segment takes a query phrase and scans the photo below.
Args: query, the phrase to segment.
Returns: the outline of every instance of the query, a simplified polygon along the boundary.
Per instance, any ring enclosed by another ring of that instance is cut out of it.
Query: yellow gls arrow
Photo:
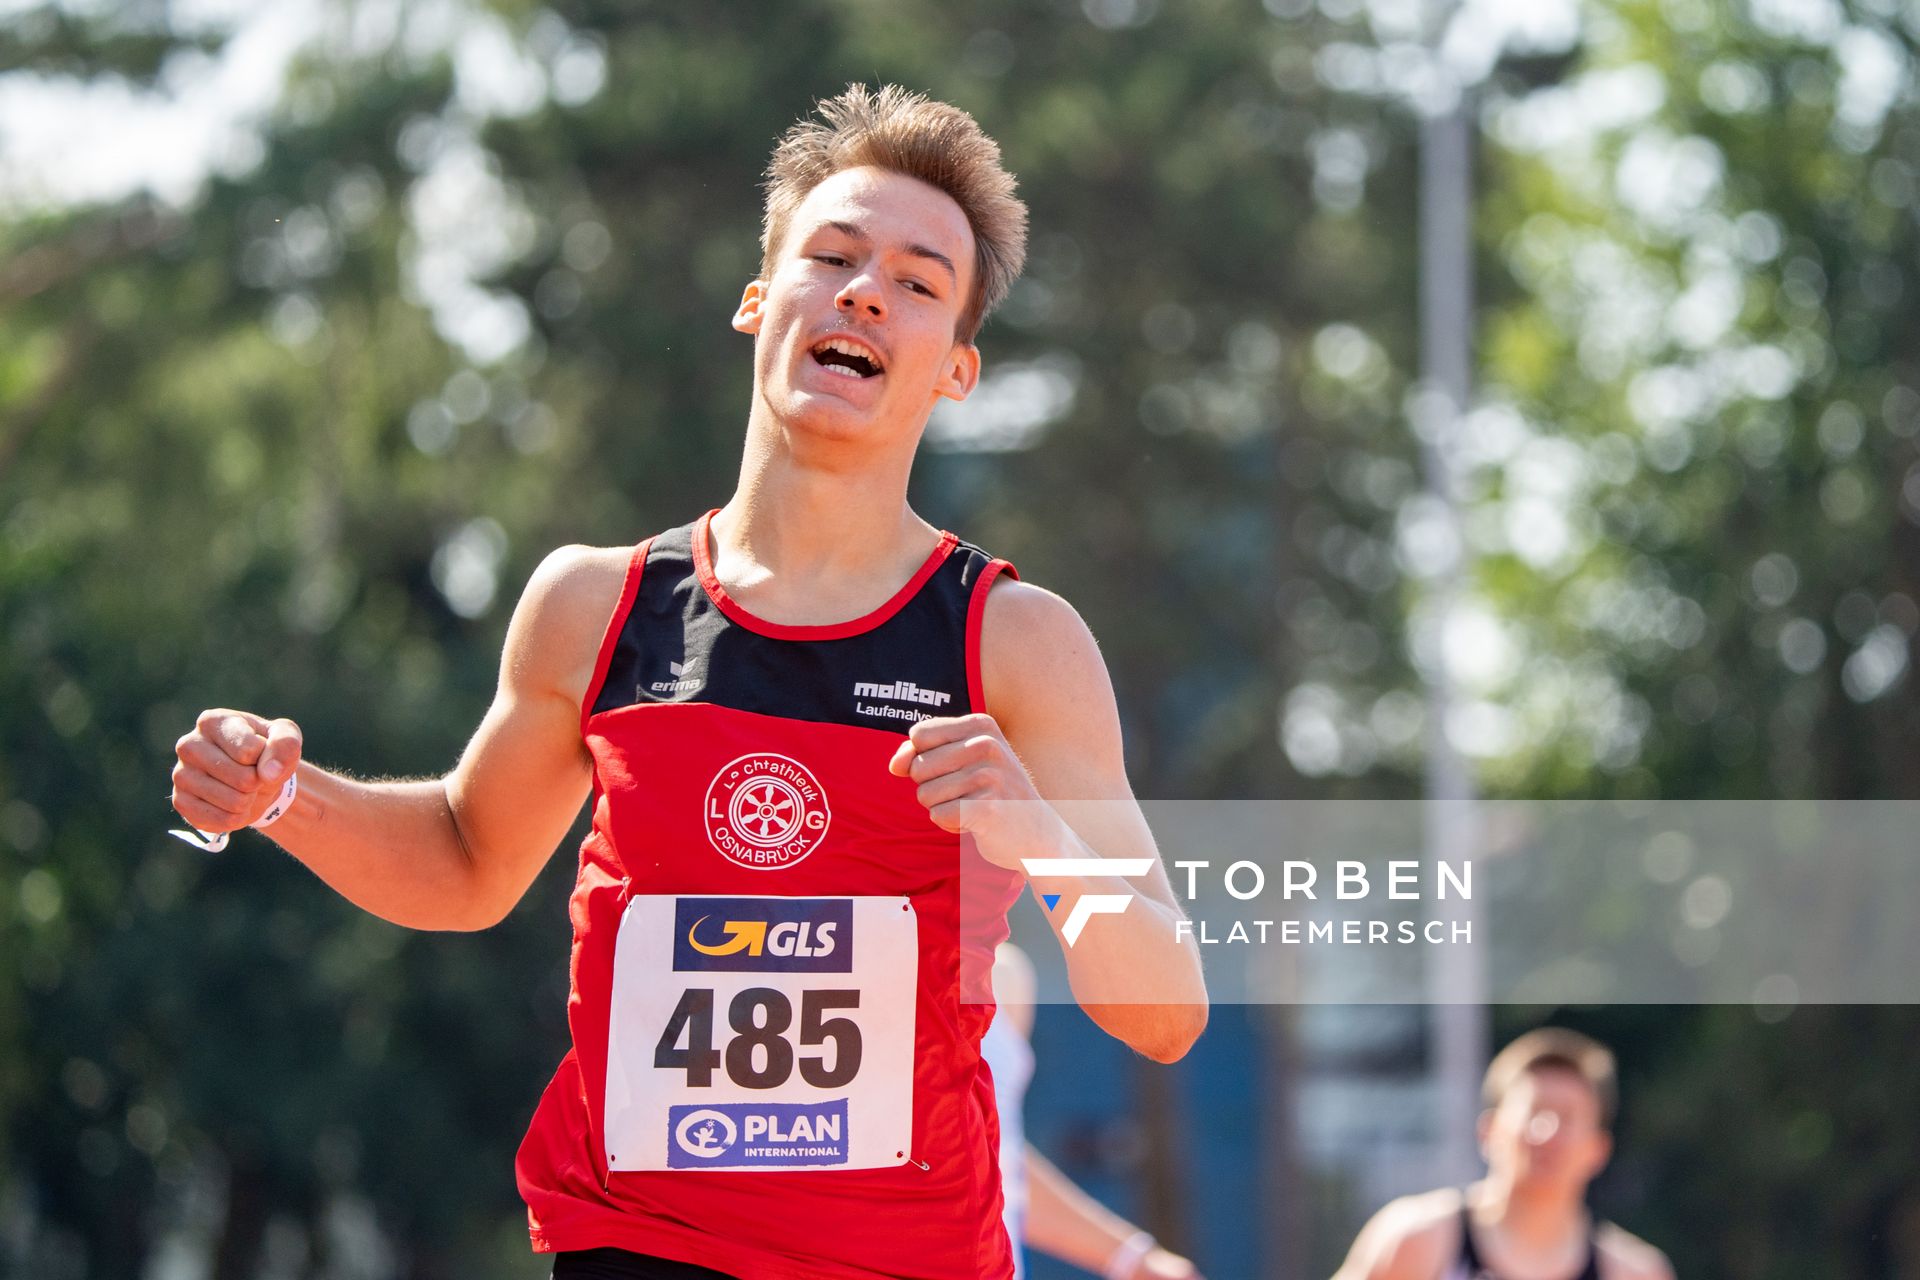
[[[723,930],[733,940],[717,946],[705,945],[696,938],[699,927],[708,917],[703,916],[690,928],[688,942],[700,953],[717,956],[729,955],[745,950],[751,955],[758,955],[762,953],[767,925],[765,921],[728,921]]]

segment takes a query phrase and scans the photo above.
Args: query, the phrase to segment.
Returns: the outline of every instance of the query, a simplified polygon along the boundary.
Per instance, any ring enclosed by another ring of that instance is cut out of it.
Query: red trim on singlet
[[[713,571],[708,545],[709,523],[717,508],[705,514],[695,524],[692,539],[693,558],[698,578],[709,597],[730,620],[761,635],[784,640],[832,640],[856,635],[881,625],[902,608],[935,572],[958,544],[958,536],[942,530],[939,543],[911,579],[880,607],[861,617],[849,621],[816,625],[779,624],[758,617],[730,597]]]
[[[653,538],[649,537],[636,545],[631,555],[626,571],[621,595],[610,617],[599,648],[593,673],[581,705],[580,727],[583,739],[595,703],[602,689],[618,639],[623,629],[626,618],[636,598],[645,563]]]
[[[981,653],[981,641],[987,597],[993,583],[1001,571],[1018,580],[1019,574],[1010,562],[995,559],[982,570],[969,601],[966,628],[966,666],[970,709],[975,713],[986,713]]]

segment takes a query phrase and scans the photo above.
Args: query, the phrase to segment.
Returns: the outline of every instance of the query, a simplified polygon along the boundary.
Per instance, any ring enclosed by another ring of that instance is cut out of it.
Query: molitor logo
[[[789,1167],[845,1164],[848,1156],[846,1099],[816,1104],[750,1103],[670,1106],[668,1118],[668,1168],[768,1166]]]
[[[771,753],[753,753],[738,758],[721,769],[708,788],[703,815],[711,843],[725,858],[751,869],[779,869],[795,864],[813,851],[823,839],[831,817],[823,789],[808,768],[787,756]]]
[[[687,898],[677,900],[673,968],[678,971],[851,973],[852,969],[852,901],[845,898]]]

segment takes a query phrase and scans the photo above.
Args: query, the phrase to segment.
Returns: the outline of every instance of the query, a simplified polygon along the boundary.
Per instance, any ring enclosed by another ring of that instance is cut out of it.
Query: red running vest
[[[593,761],[592,818],[569,907],[573,930],[569,1019],[573,1045],[542,1097],[516,1161],[536,1252],[612,1247],[705,1265],[747,1280],[1011,1277],[1012,1259],[1002,1222],[993,1085],[977,1048],[993,1013],[984,990],[960,991],[963,954],[971,985],[988,972],[1022,879],[985,863],[963,839],[939,829],[888,761],[915,720],[983,710],[979,649],[985,599],[994,577],[1013,568],[949,533],[893,599],[860,620],[824,626],[783,626],[760,620],[727,596],[710,567],[708,515],[637,546],[582,708],[582,732]],[[961,913],[963,858],[969,909]]]

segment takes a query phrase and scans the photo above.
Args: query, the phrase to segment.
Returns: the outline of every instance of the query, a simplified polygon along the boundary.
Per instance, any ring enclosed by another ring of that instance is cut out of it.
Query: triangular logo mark
[[[1045,894],[1041,896],[1048,910],[1051,911],[1056,907],[1062,895],[1058,894]]]

